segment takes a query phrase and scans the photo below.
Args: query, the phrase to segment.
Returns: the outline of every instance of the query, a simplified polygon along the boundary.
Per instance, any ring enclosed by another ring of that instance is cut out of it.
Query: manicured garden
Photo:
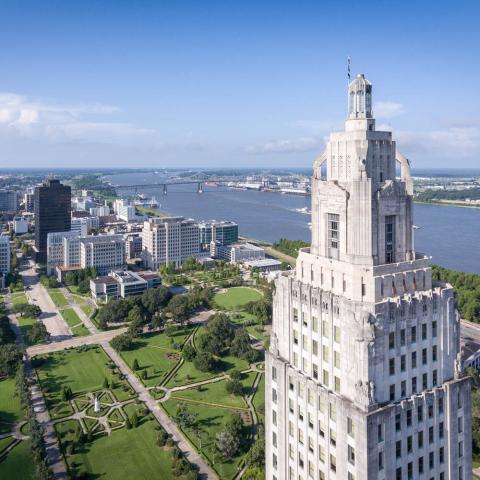
[[[52,417],[57,418],[70,415],[74,412],[69,402],[64,399],[64,393],[65,388],[71,389],[73,396],[87,392],[93,392],[102,388],[106,380],[116,398],[120,401],[134,397],[134,392],[126,380],[122,380],[118,371],[100,346],[94,345],[86,346],[39,356],[34,358],[34,366],[49,409]]]
[[[244,428],[248,431],[251,427],[251,418],[248,410],[240,410],[233,408],[226,407],[212,406],[202,403],[198,403],[186,402],[188,410],[196,419],[194,426],[181,428],[184,433],[195,446],[198,451],[206,458],[222,480],[228,480],[234,478],[238,471],[243,457],[243,452],[236,455],[229,459],[222,457],[217,450],[215,446],[217,435],[225,430],[225,426],[234,413],[238,413],[242,418],[244,424]],[[172,418],[176,416],[179,403],[179,399],[173,398],[161,404],[163,407]]]
[[[6,456],[2,456],[0,451],[0,478],[7,480],[7,479],[18,480],[34,480],[37,478],[35,474],[35,466],[32,459],[31,448],[31,444],[30,440],[24,440],[19,443],[11,450],[10,450]]]
[[[135,339],[132,348],[121,352],[122,357],[133,371],[138,375],[146,386],[151,386],[160,384],[167,374],[179,361],[181,357],[181,348],[187,338],[193,331],[193,327],[183,327],[175,330],[170,337],[163,333],[156,333],[144,335]],[[135,369],[135,360],[139,367]]]

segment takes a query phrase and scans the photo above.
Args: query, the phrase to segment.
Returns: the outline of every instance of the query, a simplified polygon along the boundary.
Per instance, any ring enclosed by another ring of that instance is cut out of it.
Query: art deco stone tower
[[[266,363],[266,479],[271,480],[372,480],[401,480],[405,479],[466,480],[471,478],[471,412],[469,379],[463,376],[459,354],[460,326],[452,286],[432,281],[429,257],[414,251],[412,224],[412,185],[409,162],[397,149],[390,132],[376,131],[372,111],[372,85],[360,74],[350,84],[348,90],[348,115],[344,132],[332,133],[324,153],[315,161],[312,183],[312,244],[300,252],[295,272],[282,274],[276,281],[271,344]],[[396,162],[400,164],[401,177],[396,179]]]

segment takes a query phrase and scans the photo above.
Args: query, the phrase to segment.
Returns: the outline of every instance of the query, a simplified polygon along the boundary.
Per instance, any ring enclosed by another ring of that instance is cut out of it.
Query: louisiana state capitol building
[[[403,480],[414,479],[437,480],[471,480],[471,413],[470,380],[463,375],[460,358],[460,325],[452,286],[433,281],[428,256],[415,251],[412,226],[413,192],[409,162],[398,150],[390,132],[376,130],[372,110],[372,84],[359,74],[350,84],[348,90],[348,115],[344,131],[331,134],[326,149],[315,162],[312,183],[312,245],[299,253],[295,271],[282,274],[276,281],[271,342],[266,363],[266,480]],[[397,163],[400,167],[400,178],[396,178]]]

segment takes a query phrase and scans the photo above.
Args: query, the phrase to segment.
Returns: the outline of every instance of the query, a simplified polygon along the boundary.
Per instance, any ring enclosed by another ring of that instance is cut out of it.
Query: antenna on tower
[[[348,83],[350,83],[351,75],[351,58],[349,55],[347,58],[347,71]]]

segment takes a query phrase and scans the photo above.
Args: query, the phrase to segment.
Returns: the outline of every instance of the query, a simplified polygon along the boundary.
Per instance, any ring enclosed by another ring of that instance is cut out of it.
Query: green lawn
[[[229,289],[224,293],[219,293],[215,294],[213,299],[216,304],[221,307],[228,309],[235,309],[242,306],[251,301],[259,300],[262,296],[260,292],[254,289],[245,287],[234,287]]]
[[[78,336],[85,336],[90,334],[89,330],[82,324],[80,325],[78,325],[72,328],[71,329],[73,336],[77,337]]]
[[[95,309],[89,304],[85,304],[80,306],[81,310],[90,318],[92,314],[93,314]]]
[[[33,344],[30,340],[29,341],[28,335],[34,324],[38,322],[38,320],[30,317],[22,316],[18,316],[17,318],[19,323],[20,329],[25,345],[29,346]]]
[[[28,301],[26,296],[25,293],[21,292],[17,292],[19,293],[13,293],[11,296],[11,298],[13,306],[17,306],[23,304],[28,304]]]
[[[61,307],[69,305],[68,304],[68,302],[64,295],[63,295],[61,291],[53,289],[49,289],[48,292],[52,300],[57,307]]]
[[[35,480],[36,477],[35,472],[35,468],[30,450],[30,441],[22,441],[10,451],[8,455],[2,460],[0,460],[0,478],[5,480],[9,479],[20,480]]]
[[[72,413],[71,405],[61,400],[61,393],[64,386],[70,387],[74,395],[81,393],[94,391],[102,388],[105,378],[115,381],[115,388],[113,392],[119,400],[133,397],[130,388],[128,393],[123,391],[124,381],[120,380],[119,375],[113,374],[108,367],[109,358],[100,346],[90,346],[67,350],[37,357],[34,362],[38,378],[50,408],[52,417],[62,417]]]
[[[9,379],[0,380],[0,433],[5,433],[11,431],[15,423],[19,422],[23,417],[21,409],[19,397],[15,393],[15,380],[8,378]]]
[[[264,422],[265,400],[265,377],[262,373],[262,378],[259,383],[255,394],[252,402],[259,417],[259,421]]]
[[[184,390],[172,392],[172,398],[189,400],[197,402],[205,402],[219,404],[231,407],[244,408],[248,408],[247,404],[241,396],[232,395],[226,392],[226,380],[219,381],[197,387],[194,387]]]
[[[82,324],[82,322],[77,313],[72,308],[68,308],[61,311],[61,314],[64,319],[70,327],[76,326],[77,325]]]
[[[156,442],[157,433],[154,429],[156,422],[152,420],[145,420],[136,428],[129,429],[123,428],[113,431],[110,436],[102,435],[95,437],[93,441],[84,445],[73,455],[67,457],[67,462],[71,465],[76,464],[80,472],[88,472],[92,478],[100,478],[104,480],[123,480],[137,479],[141,480],[160,479],[168,480],[173,479],[171,472],[171,454],[168,449],[157,447]],[[64,445],[71,440],[76,427],[76,421],[68,421],[55,425]]]
[[[210,407],[204,404],[199,404],[187,403],[189,411],[197,416],[198,424],[200,427],[200,435],[202,446],[201,451],[219,475],[222,480],[228,480],[233,478],[238,470],[237,468],[242,458],[242,455],[227,462],[219,457],[217,452],[215,459],[215,465],[213,465],[212,458],[212,451],[214,448],[215,436],[224,429],[224,426],[231,416],[237,410],[229,408]],[[171,417],[175,417],[179,401],[176,399],[171,399],[162,404],[166,411]],[[184,432],[195,446],[198,451],[200,451],[200,438],[190,429],[184,429]]]
[[[146,386],[152,386],[161,383],[165,376],[178,362],[181,357],[181,352],[172,348],[170,342],[170,338],[163,333],[146,334],[135,340],[134,347],[130,350],[120,352],[123,358],[132,370],[135,358],[139,364],[140,370],[136,372],[139,376],[143,370],[147,371],[148,379],[142,380]],[[174,343],[183,344],[188,335],[192,332],[192,328],[181,328],[176,331],[173,339]]]

